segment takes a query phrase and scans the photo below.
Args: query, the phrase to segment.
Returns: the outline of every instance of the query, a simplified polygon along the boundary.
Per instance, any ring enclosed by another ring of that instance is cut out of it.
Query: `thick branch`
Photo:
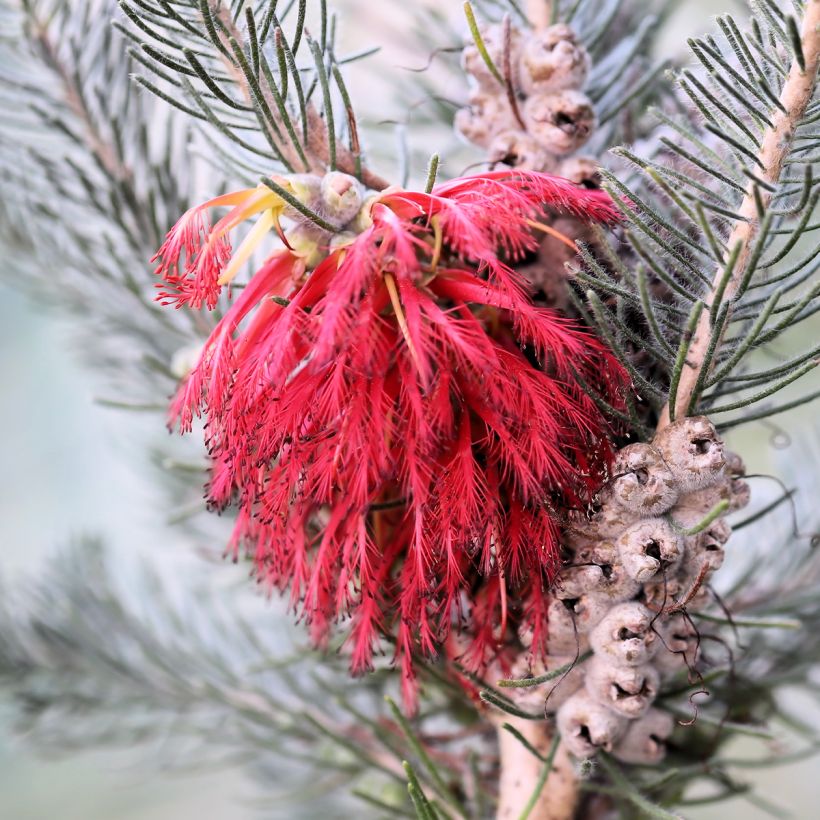
[[[506,714],[493,719],[497,727],[501,766],[497,820],[518,820],[528,805],[539,782],[545,765],[511,733],[502,727],[504,723],[509,723],[522,734],[531,745],[545,758],[548,754],[552,740],[552,730],[547,721],[538,721],[516,718]],[[548,777],[536,799],[528,816],[528,820],[571,820],[574,816],[579,796],[578,781],[571,761],[564,745],[560,743]]]
[[[820,56],[820,0],[808,0],[803,21],[801,39],[805,65],[804,71],[794,59],[779,99],[784,110],[777,109],[771,114],[773,125],[764,132],[758,156],[762,170],[760,177],[773,185],[779,181],[784,162],[791,149],[796,128],[802,118],[814,92]],[[722,298],[728,304],[733,299],[749,263],[754,240],[760,228],[760,217],[755,200],[755,186],[751,182],[738,211],[740,218],[734,225],[726,245],[729,251],[739,245],[740,252],[731,277]],[[686,414],[696,388],[700,372],[704,366],[712,332],[710,310],[704,310],[696,327],[677,390],[674,416],[680,417]],[[724,272],[722,268],[717,268],[710,293],[715,294]],[[769,204],[772,194],[758,186],[758,193],[765,207]],[[670,413],[667,405],[657,427],[661,429],[670,423]]]

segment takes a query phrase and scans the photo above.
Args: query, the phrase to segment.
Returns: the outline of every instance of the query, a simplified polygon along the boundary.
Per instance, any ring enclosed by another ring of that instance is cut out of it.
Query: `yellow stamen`
[[[257,189],[253,188],[249,188],[227,193],[207,201],[199,207],[204,208],[236,206],[250,199],[256,194]]]
[[[434,242],[433,253],[430,264],[431,272],[435,273],[441,256],[443,241],[443,235],[438,215],[436,215],[431,218],[431,223],[434,230]]]
[[[399,296],[395,280],[391,274],[386,272],[384,275],[384,279],[388,292],[400,329],[408,347],[409,352],[418,372],[421,377],[422,370],[417,352],[410,336],[408,327]]]
[[[528,219],[527,223],[529,226],[542,231],[547,234],[559,240],[576,252],[578,252],[578,247],[575,242],[564,234],[550,226],[534,220]]]
[[[276,223],[273,209],[267,209],[246,236],[233,255],[229,263],[218,280],[220,286],[226,285],[232,280],[247,261],[266,235]]]

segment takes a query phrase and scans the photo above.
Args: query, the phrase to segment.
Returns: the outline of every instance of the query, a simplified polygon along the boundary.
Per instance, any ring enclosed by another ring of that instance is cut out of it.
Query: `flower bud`
[[[311,222],[304,222],[299,224],[287,233],[287,239],[288,243],[296,255],[303,257],[307,268],[313,268],[317,265],[327,256],[331,235]]]
[[[589,55],[577,41],[575,32],[566,24],[556,24],[530,35],[523,45],[520,64],[520,76],[522,88],[527,92],[553,93],[564,89],[581,88],[586,80],[590,65]]]
[[[671,736],[674,728],[674,719],[670,714],[657,709],[650,709],[644,716],[628,724],[623,736],[614,747],[613,754],[617,759],[625,763],[640,765],[650,765],[659,763],[665,755],[667,739]]]
[[[322,211],[329,221],[339,227],[344,226],[354,218],[362,204],[363,193],[361,184],[352,176],[338,172],[328,172],[321,180]]]
[[[321,192],[322,178],[314,174],[291,174],[284,178],[277,178],[278,182],[284,187],[300,202],[314,212],[321,210],[322,200]],[[298,224],[307,222],[307,217],[288,203],[283,209],[282,216]]]
[[[581,92],[572,90],[565,90],[555,94],[534,94],[527,99],[523,108],[523,116],[528,130],[548,152],[559,155],[568,154],[578,149],[587,141],[596,122],[594,112],[589,98]]]
[[[668,510],[678,498],[678,488],[674,477],[658,450],[649,444],[637,443],[623,448],[617,453],[612,469],[613,478],[610,484],[610,491],[615,501],[623,507],[641,516],[656,516]]]
[[[627,724],[626,720],[594,700],[586,690],[582,689],[566,701],[557,712],[556,723],[562,741],[574,756],[580,758],[592,757],[600,749],[610,751],[623,734]]]
[[[681,419],[672,423],[658,433],[653,441],[653,446],[661,453],[679,484],[680,491],[684,493],[714,484],[723,476],[726,463],[723,444],[711,422],[706,417],[700,416]]]
[[[683,543],[680,537],[664,519],[652,518],[637,523],[624,532],[616,543],[620,559],[627,574],[638,582],[643,583],[647,582],[660,572],[675,568],[683,555]]]
[[[653,630],[653,613],[637,601],[615,605],[590,633],[590,644],[595,653],[609,659],[614,663],[627,666],[637,666],[647,663],[658,649],[657,637]]]
[[[650,664],[626,667],[613,664],[607,657],[596,655],[586,663],[586,689],[595,700],[618,714],[630,719],[638,718],[647,711],[657,695],[660,683],[660,676],[656,669]]]
[[[348,246],[357,239],[357,234],[351,231],[346,230],[332,235],[329,242],[329,251],[331,252]]]
[[[357,213],[347,227],[355,233],[361,233],[373,224],[372,213],[371,213],[373,205],[378,201],[380,194],[371,194],[365,198]]]

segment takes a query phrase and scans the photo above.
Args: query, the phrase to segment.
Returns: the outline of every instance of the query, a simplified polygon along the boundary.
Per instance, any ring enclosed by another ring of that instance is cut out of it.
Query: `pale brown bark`
[[[528,0],[526,10],[528,19],[536,30],[545,28],[549,25],[552,12],[552,0]]]
[[[758,156],[761,165],[755,170],[763,180],[775,184],[779,179],[794,138],[794,131],[813,95],[820,56],[820,0],[808,0],[801,28],[802,49],[805,61],[805,71],[794,59],[780,96],[780,101],[785,111],[776,108],[771,114],[772,126],[765,131]],[[735,224],[726,243],[730,252],[740,243],[740,250],[732,277],[725,290],[723,300],[730,300],[735,296],[748,265],[754,241],[760,229],[760,219],[755,201],[754,186],[751,182],[738,210],[741,217]],[[710,313],[708,309],[703,311],[695,331],[679,383],[675,403],[675,417],[681,417],[686,414],[703,367],[711,336]],[[670,414],[668,405],[663,412],[657,428],[661,429],[670,423]],[[723,275],[723,269],[719,267],[714,276],[711,292],[715,292]],[[766,206],[772,194],[758,186],[759,194]]]
[[[497,820],[518,820],[528,804],[537,786],[545,764],[534,755],[511,733],[501,726],[506,722],[513,726],[546,758],[552,743],[552,728],[547,721],[535,721],[504,715],[495,719],[498,735],[501,768]],[[527,820],[573,820],[579,799],[578,782],[572,762],[563,745],[559,745],[550,773],[529,815]]]

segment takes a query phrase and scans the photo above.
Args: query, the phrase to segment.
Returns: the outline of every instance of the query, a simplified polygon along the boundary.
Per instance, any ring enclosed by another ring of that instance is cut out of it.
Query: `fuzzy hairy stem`
[[[579,786],[569,754],[563,744],[559,744],[548,776],[534,802],[530,804],[543,772],[545,764],[523,745],[519,739],[503,727],[504,723],[511,724],[545,759],[549,753],[553,738],[551,725],[546,721],[536,721],[518,718],[506,714],[493,719],[497,729],[500,755],[499,801],[496,820],[517,820],[523,816],[527,807],[531,805],[527,820],[570,820],[574,817],[579,798]]]
[[[820,58],[820,0],[809,0],[806,6],[801,29],[801,39],[805,68],[801,68],[799,61],[794,59],[780,96],[780,101],[784,110],[776,109],[772,112],[772,126],[764,132],[758,155],[761,179],[774,185],[778,183],[783,166],[793,144],[795,128],[803,116],[814,92]],[[722,297],[725,303],[731,303],[743,278],[750,259],[754,240],[760,228],[761,219],[755,199],[757,193],[765,208],[771,200],[772,193],[750,183],[738,211],[741,218],[736,221],[726,243],[729,253],[739,245],[739,254],[730,280]],[[698,322],[681,375],[675,399],[674,416],[680,418],[688,413],[710,345],[712,312],[704,309]],[[710,292],[712,296],[717,292],[724,272],[720,266],[715,274]],[[668,404],[663,410],[657,429],[666,427],[672,418]]]

